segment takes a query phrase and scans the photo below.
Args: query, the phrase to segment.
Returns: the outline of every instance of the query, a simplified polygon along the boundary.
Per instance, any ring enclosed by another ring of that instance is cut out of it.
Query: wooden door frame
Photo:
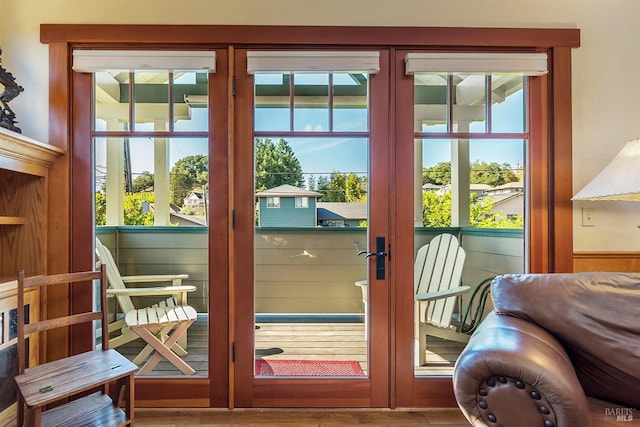
[[[254,270],[246,266],[254,266],[254,208],[255,204],[253,166],[254,151],[253,120],[253,78],[246,73],[246,49],[237,49],[235,71],[236,92],[233,169],[232,208],[236,226],[232,231],[232,274],[231,283],[235,316],[235,364],[234,407],[389,407],[389,401],[389,354],[386,350],[389,346],[389,279],[378,281],[370,288],[370,306],[369,373],[368,377],[341,379],[324,378],[320,379],[255,378],[253,373],[254,359]],[[369,221],[368,235],[370,248],[375,247],[375,236],[384,236],[389,239],[388,225],[389,207],[387,200],[389,181],[388,169],[389,147],[388,105],[389,101],[389,50],[380,50],[380,72],[369,77],[370,139],[370,169],[376,168],[376,173],[369,175],[369,201],[379,201],[369,205],[370,212],[375,211],[377,220]],[[369,262],[369,277],[375,277],[374,262]]]
[[[527,167],[525,172],[528,181],[526,214],[528,219],[525,242],[529,248],[524,267],[527,272],[538,273],[572,271],[565,258],[557,256],[566,252],[554,238],[558,218],[566,221],[558,210],[570,204],[571,193],[557,179],[570,181],[571,172],[554,168],[553,158],[563,161],[570,158],[571,152],[564,144],[552,144],[554,134],[564,135],[571,128],[552,129],[548,118],[553,115],[557,104],[549,102],[550,97],[549,80],[554,81],[556,72],[570,70],[570,65],[565,62],[569,58],[563,49],[558,58],[553,50],[548,50],[549,61],[552,65],[549,75],[529,78],[527,84],[528,101],[527,108],[530,136],[526,149]],[[408,215],[394,215],[395,221],[395,285],[397,289],[395,309],[396,314],[395,323],[396,402],[400,407],[421,406],[450,406],[455,404],[451,380],[443,377],[415,377],[413,362],[413,347],[414,329],[401,326],[413,323],[413,287],[414,231],[413,218]],[[394,65],[396,74],[395,98],[404,100],[402,105],[396,104],[396,131],[395,196],[396,210],[401,211],[402,207],[413,206],[413,190],[405,184],[413,182],[414,133],[413,112],[414,78],[405,74],[404,57],[407,51],[400,51],[396,56]],[[565,110],[566,105],[561,105],[561,112],[555,114],[559,117],[571,114]]]
[[[74,92],[71,51],[75,48],[112,48],[165,49],[224,48],[235,45],[318,47],[328,48],[363,47],[414,48],[444,50],[536,50],[549,52],[551,74],[535,91],[541,94],[532,104],[533,112],[543,125],[531,130],[531,137],[546,142],[531,157],[530,172],[539,174],[532,177],[530,220],[531,227],[528,231],[529,267],[530,272],[569,272],[572,268],[572,236],[571,77],[571,49],[580,46],[580,31],[576,29],[508,28],[272,26],[41,24],[41,42],[49,45],[49,143],[71,151],[76,142],[86,137],[78,122],[73,99],[78,96],[89,96],[87,92]],[[51,191],[51,211],[55,212],[49,234],[50,255],[47,267],[48,272],[70,271],[93,263],[85,231],[91,229],[90,218],[77,214],[86,211],[74,192],[72,178],[77,179],[83,160],[70,154],[51,173],[51,188],[60,187],[57,191]],[[228,388],[212,392],[209,397],[210,384],[203,380],[176,379],[178,380],[138,381],[137,396],[151,405],[200,405],[209,398],[211,406],[225,407],[223,395]],[[408,406],[435,406],[441,403],[453,404],[451,400],[444,401],[436,395],[451,385],[450,379],[433,379],[427,388],[411,386],[411,399],[399,401]],[[87,303],[88,299],[62,289],[50,295],[48,301]],[[79,334],[71,340],[80,343],[89,342],[90,337]],[[225,253],[233,250],[229,243],[219,248]],[[395,334],[393,330],[389,339],[394,353]],[[392,308],[391,318],[400,306],[396,303]],[[396,230],[392,230],[392,239],[401,237]],[[398,96],[391,87],[390,101]],[[390,406],[396,406],[395,397],[392,393]],[[402,386],[391,381],[392,387],[397,390]],[[67,195],[56,200],[57,193]],[[390,362],[393,370],[396,363],[393,358]]]

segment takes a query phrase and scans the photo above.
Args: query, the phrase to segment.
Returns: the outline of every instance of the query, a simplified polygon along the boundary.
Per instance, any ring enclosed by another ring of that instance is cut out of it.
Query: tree
[[[508,218],[501,212],[492,211],[494,204],[492,197],[487,197],[480,199],[477,194],[470,195],[470,226],[477,228],[507,228],[522,229],[524,226],[524,218],[520,215],[516,216],[512,219]],[[423,193],[423,223],[425,227],[450,227],[452,222],[451,219],[451,192],[447,191],[443,195],[433,191],[428,191]]]
[[[154,194],[150,192],[142,192],[138,193],[128,193],[125,195],[124,206],[124,225],[154,225],[154,217],[152,209],[142,209],[145,202],[149,207],[154,201]]]
[[[255,191],[262,191],[282,185],[287,184],[297,187],[302,187],[304,184],[301,165],[287,141],[281,138],[276,145],[270,138],[264,139],[256,139],[255,146]]]
[[[126,193],[124,203],[124,225],[154,225],[154,219],[153,211],[150,209],[142,209],[146,201],[147,207],[154,203],[154,193],[150,192],[141,192],[137,193]],[[95,192],[95,222],[97,226],[106,225],[106,194],[103,192]]]
[[[307,189],[311,191],[315,191],[317,188],[317,183],[316,178],[314,175],[310,175],[307,180]]]
[[[451,219],[451,192],[445,192],[444,194],[440,195],[434,191],[423,192],[423,223],[425,227],[450,227],[452,222]]]
[[[171,203],[178,206],[182,206],[185,197],[193,190],[195,186],[202,186],[208,182],[208,157],[205,155],[195,155],[185,157],[177,161],[170,172],[170,199]]]
[[[487,163],[483,161],[481,162],[477,160],[470,166],[470,182],[478,184],[487,184],[493,187],[505,184],[509,182],[514,182],[518,181],[518,176],[509,163],[500,164],[496,162]]]
[[[338,171],[333,171],[330,176],[329,181],[323,188],[319,187],[319,191],[326,195],[322,201],[331,202],[346,202],[346,176]]]
[[[506,163],[500,164],[496,162],[489,163],[477,160],[470,165],[470,183],[475,184],[487,184],[493,187],[505,184],[509,182],[515,182],[519,181],[518,172],[510,164]],[[434,166],[423,169],[423,184],[430,183],[437,185],[445,185],[451,183],[451,162],[440,162]]]
[[[451,183],[451,162],[441,162],[432,167],[426,168],[423,171],[423,184],[430,183],[436,185],[445,185]]]
[[[135,192],[140,192],[149,191],[149,189],[153,188],[154,184],[154,175],[147,171],[144,171],[132,181],[132,192],[137,193]]]
[[[106,225],[106,194],[98,190],[95,194],[95,221],[96,225]]]
[[[322,200],[326,201],[327,200],[329,181],[328,182],[328,177],[323,175],[320,175],[317,180],[315,188],[313,190],[317,191],[323,194]]]
[[[359,203],[367,201],[367,197],[365,192],[362,187],[362,181],[355,173],[351,172],[347,177],[345,185],[346,201],[349,202],[357,202]]]

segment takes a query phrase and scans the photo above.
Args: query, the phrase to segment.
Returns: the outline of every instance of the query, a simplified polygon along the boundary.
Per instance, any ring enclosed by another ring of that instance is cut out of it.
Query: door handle
[[[366,254],[365,258],[369,258],[376,255],[376,280],[384,280],[386,271],[385,257],[388,255],[386,251],[386,242],[384,237],[376,237],[376,252],[369,252],[365,250],[359,251],[356,255],[361,255]]]

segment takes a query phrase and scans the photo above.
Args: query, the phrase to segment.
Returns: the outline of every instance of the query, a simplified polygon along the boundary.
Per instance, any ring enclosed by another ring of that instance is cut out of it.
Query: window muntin
[[[364,73],[329,73],[260,73],[254,75],[254,128],[256,132],[326,132],[363,133],[368,130],[368,75]]]
[[[428,227],[444,227],[457,226],[523,228],[524,197],[519,198],[522,209],[511,207],[509,212],[495,211],[495,193],[500,191],[500,186],[520,182],[524,189],[523,178],[524,153],[527,136],[525,101],[526,97],[526,79],[522,74],[434,73],[416,72],[414,76],[414,130],[416,149],[422,172],[416,171],[416,176],[421,176],[422,193],[416,191],[415,223]],[[488,191],[489,196],[483,194],[481,190]],[[416,197],[421,193],[422,203]],[[488,93],[491,102],[486,102]],[[493,217],[495,221],[489,221],[488,217]]]
[[[95,120],[94,125],[96,200],[96,225],[165,225],[176,224],[201,226],[208,224],[208,129],[209,125],[208,92],[208,73],[199,71],[133,71],[100,71],[94,73]]]

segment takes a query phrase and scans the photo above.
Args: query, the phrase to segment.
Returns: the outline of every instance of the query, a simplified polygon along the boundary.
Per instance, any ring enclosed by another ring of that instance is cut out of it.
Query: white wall
[[[640,137],[640,86],[637,82],[640,70],[640,0],[321,0],[184,0],[179,2],[164,0],[112,0],[108,2],[95,0],[0,0],[0,45],[3,49],[3,64],[25,88],[25,92],[11,103],[25,135],[48,141],[48,90],[47,47],[39,43],[39,24],[45,23],[208,24],[420,26],[534,27],[575,28],[581,29],[581,47],[573,52],[573,79],[574,191],[578,190],[602,168],[628,140]],[[640,204],[632,202],[581,202],[574,207],[574,249],[578,251],[640,251]],[[594,227],[581,227],[580,211],[581,206],[592,207]]]

